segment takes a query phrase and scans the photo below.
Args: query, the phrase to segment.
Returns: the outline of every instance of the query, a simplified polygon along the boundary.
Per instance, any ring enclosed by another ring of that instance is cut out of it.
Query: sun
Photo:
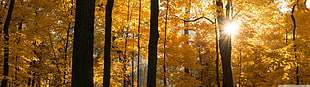
[[[235,23],[228,23],[230,24],[226,24],[224,30],[225,28],[224,32],[228,34],[234,35],[238,33],[239,29],[239,25]]]

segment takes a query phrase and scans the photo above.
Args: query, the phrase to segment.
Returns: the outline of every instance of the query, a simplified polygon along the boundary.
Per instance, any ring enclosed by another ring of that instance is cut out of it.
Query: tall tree
[[[227,23],[228,17],[229,16],[224,17],[224,14],[221,14],[223,10],[223,2],[221,0],[217,0],[219,1],[216,1],[216,5],[221,8],[216,11],[220,14],[217,16],[217,20],[219,28],[219,32],[220,36],[219,41],[220,51],[222,63],[223,73],[223,87],[233,87],[233,82],[231,66],[231,35],[224,32],[224,26],[226,21]],[[225,7],[227,8],[229,8],[229,6]],[[229,10],[227,9],[227,10],[229,13]],[[226,4],[229,5],[231,4]]]
[[[163,79],[164,82],[164,86],[167,86],[167,82],[166,73],[167,73],[166,66],[166,52],[167,38],[167,30],[168,18],[169,12],[168,14],[169,10],[169,0],[166,0],[166,7],[165,18],[164,33],[164,42],[163,49],[164,47],[163,58],[163,67],[164,71],[163,69],[164,73],[163,72],[164,76],[164,79],[163,77],[164,80]]]
[[[9,8],[8,11],[7,16],[5,21],[3,30],[4,34],[4,46],[5,44],[4,49],[4,63],[3,61],[4,65],[3,70],[4,70],[3,75],[4,77],[1,84],[1,87],[7,87],[8,80],[9,70],[9,63],[8,65],[9,55],[10,55],[9,52],[9,27],[11,19],[14,6],[15,0],[10,0]]]
[[[138,19],[138,33],[137,40],[138,38],[137,45],[137,56],[138,54],[137,61],[137,87],[141,86],[140,85],[140,36],[141,30],[140,32],[141,24],[141,13],[142,5],[141,7],[142,3],[141,4],[142,0],[139,0],[139,4]]]
[[[94,29],[94,16],[95,4],[95,0],[77,0],[76,3],[76,14],[75,21],[74,38],[73,47],[72,76],[72,87],[93,87],[93,49]]]
[[[158,28],[158,18],[159,8],[159,4],[158,0],[151,0],[151,11],[150,28],[150,37],[148,47],[148,68],[147,83],[147,87],[156,87],[156,70],[157,66],[156,68],[157,62],[157,47],[159,35]]]
[[[110,54],[111,46],[111,35],[112,19],[112,10],[114,2],[114,0],[108,0],[106,7],[106,15],[105,19],[106,19],[105,25],[106,23],[105,34],[105,39],[104,54],[104,81],[103,79],[104,83],[104,87],[109,87],[110,83],[110,77],[111,73],[110,75],[111,68],[110,70],[111,66],[111,58]]]
[[[298,61],[297,57],[298,58],[296,54],[297,49],[296,48],[296,43],[295,45],[296,41],[295,43],[296,39],[296,20],[294,15],[295,7],[296,7],[299,0],[297,0],[295,3],[297,4],[294,4],[292,8],[291,15],[290,14],[293,24],[293,32],[292,36],[293,34],[293,39],[294,43],[293,47],[294,51],[293,49],[294,53],[294,57],[295,59],[296,60]],[[299,71],[299,66],[297,61],[296,63],[296,72],[295,70],[296,78],[296,85],[299,85],[300,84]]]

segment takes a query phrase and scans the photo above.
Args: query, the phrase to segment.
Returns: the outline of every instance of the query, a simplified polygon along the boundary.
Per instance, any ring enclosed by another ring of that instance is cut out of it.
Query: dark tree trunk
[[[72,76],[72,87],[93,87],[93,49],[94,29],[94,14],[95,4],[95,0],[77,0],[76,3],[76,14],[75,21],[74,38],[73,47]]]
[[[221,14],[217,16],[217,20],[219,28],[220,37],[219,39],[220,51],[222,63],[223,73],[223,87],[234,87],[233,82],[231,66],[231,35],[224,32],[224,21],[228,20],[228,18],[224,18],[224,16],[225,15]],[[216,3],[217,6],[222,7],[223,7],[223,2],[222,4],[221,0],[218,0]],[[218,10],[218,13],[222,13],[221,11],[223,10]]]
[[[2,80],[1,87],[7,87],[8,80],[7,76],[8,78],[9,72],[9,67],[8,63],[9,55],[9,34],[8,30],[9,32],[9,27],[11,19],[14,6],[15,0],[11,0],[9,6],[8,13],[5,21],[3,30],[4,34],[4,49],[3,47],[4,51],[4,60],[3,64],[4,62],[3,71],[4,71],[3,74],[4,78]]]
[[[111,45],[111,35],[112,19],[112,10],[114,2],[114,0],[108,0],[106,7],[106,15],[105,19],[106,19],[105,25],[106,23],[105,35],[105,39],[104,54],[104,77],[103,84],[104,82],[104,87],[109,87],[110,85],[110,81],[111,61],[110,55]]]
[[[291,16],[290,14],[293,24],[293,36],[294,46],[293,44],[294,50],[294,56],[295,60],[297,60],[296,63],[297,63],[296,66],[296,72],[295,70],[296,78],[296,85],[299,85],[300,83],[299,68],[299,63],[297,61],[298,61],[298,58],[296,54],[297,49],[296,48],[297,45],[295,44],[296,38],[296,26],[297,28],[296,24],[296,20],[294,15],[295,7],[297,6],[298,0],[297,0],[295,6],[294,4],[291,12]]]
[[[151,12],[150,29],[150,37],[148,47],[148,68],[147,83],[147,87],[156,87],[156,73],[157,57],[157,47],[159,34],[158,29],[158,10],[159,12],[158,6],[159,8],[158,3],[159,5],[158,0],[151,0]]]
[[[233,80],[232,76],[231,63],[231,36],[223,34],[221,34],[220,37],[219,41],[220,47],[220,51],[222,63],[223,73],[223,87],[233,87]],[[221,31],[219,32],[223,33],[225,32]]]

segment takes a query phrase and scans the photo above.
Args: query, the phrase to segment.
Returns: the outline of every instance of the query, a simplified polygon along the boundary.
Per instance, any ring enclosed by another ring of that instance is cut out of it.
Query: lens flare
[[[226,24],[224,32],[226,32],[228,34],[234,35],[238,33],[239,29],[239,25],[234,23],[229,23],[231,24]]]

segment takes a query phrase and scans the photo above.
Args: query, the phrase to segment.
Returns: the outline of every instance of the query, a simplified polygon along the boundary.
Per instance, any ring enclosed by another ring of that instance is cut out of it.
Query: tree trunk
[[[218,43],[219,38],[218,31],[216,27],[216,23],[215,23],[215,27],[216,41],[216,47],[215,45],[216,49],[216,58],[215,62],[216,66],[215,69],[216,67],[216,81],[217,87],[221,87],[220,83],[219,74],[220,74],[219,71],[219,41]],[[216,22],[218,20],[213,21]]]
[[[225,18],[223,14],[221,14],[222,12],[221,11],[223,10],[217,10],[218,13],[220,13],[217,17],[217,20],[219,28],[220,37],[219,39],[220,51],[222,63],[223,73],[223,87],[231,87],[235,86],[233,84],[232,72],[231,67],[231,35],[229,34],[224,33],[224,24],[225,26],[224,22],[229,19],[227,18]],[[223,7],[223,2],[222,4],[221,0],[218,0],[216,3],[217,6],[222,7]]]
[[[63,79],[63,85],[67,86],[66,85],[67,82],[66,77],[68,73],[67,71],[69,70],[67,68],[69,64],[67,61],[68,61],[68,54],[69,40],[70,32],[72,25],[72,21],[69,20],[71,19],[69,19],[66,34],[66,40],[64,50],[64,57],[65,63],[64,64],[64,68],[63,75],[64,73],[63,77],[64,81]],[[70,14],[72,17],[73,13],[71,9],[74,7],[73,6],[69,7],[70,11],[69,9],[70,12]],[[71,0],[71,4],[73,5],[73,3],[74,5],[73,0]]]
[[[123,87],[128,87],[129,83],[129,78],[130,80],[129,75],[127,75],[125,74],[127,70],[127,63],[129,63],[129,61],[127,57],[127,52],[128,40],[128,36],[129,36],[127,32],[125,34],[125,41],[124,45],[125,45],[124,49],[123,58]],[[130,25],[129,27],[130,19],[130,0],[128,0],[127,5],[127,18],[126,23],[127,21],[126,31],[130,30]]]
[[[147,87],[156,87],[156,73],[157,57],[157,47],[159,35],[158,28],[158,15],[159,11],[158,4],[159,6],[158,0],[151,0],[151,12],[150,29],[150,37],[148,47],[148,68],[147,83]]]
[[[142,6],[141,0],[139,0],[139,10],[138,25],[138,40],[137,45],[138,43],[137,48],[138,46],[138,51],[137,56],[138,54],[137,61],[137,87],[140,87],[140,35],[141,21],[141,11],[142,7],[141,4]]]
[[[296,61],[296,72],[295,70],[296,78],[296,85],[299,85],[300,83],[299,71],[298,58],[296,54],[297,49],[296,48],[296,20],[294,15],[295,7],[297,6],[298,0],[297,0],[295,6],[294,4],[291,12],[291,16],[290,14],[293,24],[293,42],[294,40],[293,44],[294,42],[293,48],[294,46],[294,57]]]
[[[9,32],[9,27],[11,19],[14,6],[15,0],[11,0],[9,6],[8,13],[5,21],[3,30],[4,34],[4,49],[3,47],[4,51],[4,61],[3,74],[4,78],[2,80],[1,87],[7,87],[8,80],[9,70],[8,60],[9,58],[9,34],[8,30]]]
[[[111,35],[112,19],[112,10],[114,2],[114,0],[108,0],[106,7],[106,15],[105,19],[106,19],[105,25],[106,23],[105,35],[105,39],[104,54],[104,77],[103,84],[104,82],[104,87],[109,87],[110,85],[110,81],[111,61],[110,55],[111,45]]]
[[[163,66],[164,74],[163,72],[164,76],[164,79],[163,77],[164,81],[164,86],[167,87],[167,77],[166,72],[167,74],[166,65],[166,57],[167,53],[166,50],[167,36],[167,30],[168,22],[168,18],[169,12],[168,14],[169,10],[169,0],[166,0],[166,10],[165,14],[166,12],[165,17],[165,21],[164,36],[164,45],[163,60]]]
[[[186,20],[189,20],[190,19],[189,15],[190,17],[191,5],[191,0],[189,0],[186,10],[185,14],[186,12]],[[184,24],[186,28],[184,31],[184,35],[189,35],[189,31],[188,28],[189,30],[189,25],[191,25],[187,22],[184,22]],[[186,67],[184,67],[184,72],[189,75],[190,75],[190,69]],[[190,44],[188,42],[185,43]]]
[[[93,87],[93,49],[94,29],[94,14],[95,4],[95,0],[77,0],[76,3],[76,14],[75,21],[74,38],[73,47],[72,76],[72,87]]]

